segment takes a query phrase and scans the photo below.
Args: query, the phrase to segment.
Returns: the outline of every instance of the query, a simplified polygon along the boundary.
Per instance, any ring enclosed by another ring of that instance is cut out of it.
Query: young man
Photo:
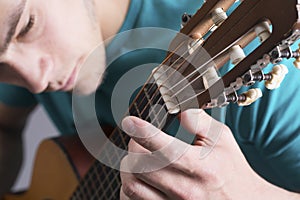
[[[74,88],[76,81],[76,91],[85,95],[93,92],[95,85],[101,85],[97,91],[99,97],[97,110],[103,124],[112,124],[113,120],[110,110],[110,100],[114,86],[122,74],[134,67],[146,63],[160,63],[164,56],[161,52],[152,52],[148,49],[134,52],[119,59],[106,69],[105,62],[111,56],[121,55],[129,47],[136,44],[135,35],[131,35],[124,41],[110,39],[114,34],[135,28],[148,27],[161,27],[178,30],[181,14],[185,12],[194,13],[204,2],[166,0],[156,1],[126,0],[122,1],[88,0],[53,0],[48,2],[37,0],[0,0],[0,62],[1,70],[0,81],[5,83],[0,87],[0,116],[1,134],[0,157],[1,161],[0,170],[0,195],[6,193],[14,181],[22,161],[22,146],[21,133],[29,114],[38,103],[43,105],[62,134],[76,134],[72,112],[72,103],[70,91]],[[300,196],[289,191],[300,191],[299,151],[300,138],[298,134],[300,123],[297,119],[297,103],[300,99],[300,95],[295,94],[299,84],[294,81],[300,73],[292,72],[279,90],[272,92],[265,92],[266,97],[252,106],[245,108],[239,108],[234,105],[227,107],[226,121],[251,166],[262,176],[272,184],[258,177],[250,168],[228,129],[200,111],[190,111],[180,116],[186,127],[200,138],[205,135],[208,123],[195,127],[196,122],[204,120],[212,122],[223,130],[215,150],[204,160],[197,160],[200,141],[193,146],[177,161],[166,168],[150,173],[137,174],[121,173],[123,185],[121,192],[121,198],[170,199],[183,198],[242,199],[255,197],[264,198],[296,199]],[[143,147],[132,141],[129,147],[131,151],[142,152],[149,150],[154,152],[171,139],[159,131],[160,141],[153,137],[146,143],[134,137]],[[158,131],[149,125],[145,130],[146,122],[133,118],[126,118],[123,122],[124,129],[129,133],[136,132],[146,137]],[[98,48],[98,65],[78,74],[85,59],[96,46],[104,40],[110,41],[106,48]],[[164,42],[160,37],[156,41],[150,40],[146,32],[142,41],[148,44]],[[127,156],[122,163],[126,164]],[[210,168],[221,165],[221,168]]]

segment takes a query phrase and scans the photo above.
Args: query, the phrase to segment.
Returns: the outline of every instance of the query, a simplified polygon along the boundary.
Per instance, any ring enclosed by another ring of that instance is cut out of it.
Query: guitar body
[[[92,163],[93,163],[93,159],[82,145],[78,137],[73,137],[64,137],[53,139],[49,139],[42,142],[38,150],[35,161],[31,184],[29,190],[21,194],[10,194],[5,196],[3,200],[69,200],[79,183],[79,179],[83,177]]]

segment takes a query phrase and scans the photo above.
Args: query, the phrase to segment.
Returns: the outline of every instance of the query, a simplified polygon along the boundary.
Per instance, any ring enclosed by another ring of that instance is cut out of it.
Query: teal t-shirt
[[[226,109],[225,123],[230,127],[238,143],[252,167],[262,176],[269,181],[287,189],[300,192],[300,121],[298,115],[300,95],[297,91],[300,85],[300,72],[293,68],[291,61],[284,61],[289,67],[289,73],[279,89],[272,91],[265,89],[263,83],[256,84],[252,87],[258,87],[262,89],[264,96],[249,107],[239,107],[235,105],[229,105]],[[169,43],[175,34],[172,30],[180,30],[181,15],[185,12],[193,13],[202,5],[203,1],[187,0],[183,2],[179,0],[131,0],[127,16],[118,36],[107,47],[107,68],[104,80],[96,94],[96,109],[99,120],[102,124],[114,124],[114,119],[111,112],[111,100],[115,86],[123,74],[138,66],[149,68],[149,72],[163,60]],[[2,102],[12,106],[28,106],[38,103],[43,106],[56,126],[63,135],[76,133],[72,112],[72,97],[70,93],[60,92],[33,94],[22,88],[0,84],[0,98]],[[150,74],[146,73],[135,76],[135,80],[142,80]],[[114,102],[123,101],[122,96],[114,96]],[[222,69],[222,73],[232,67],[228,64]],[[272,70],[270,65],[265,71]],[[252,48],[251,44],[248,49]],[[136,31],[128,31],[134,29]]]

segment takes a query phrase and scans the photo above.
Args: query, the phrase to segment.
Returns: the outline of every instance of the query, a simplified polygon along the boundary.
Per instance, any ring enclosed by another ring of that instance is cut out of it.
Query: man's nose
[[[28,48],[27,50],[20,50],[9,54],[9,64],[14,72],[20,80],[18,80],[20,85],[28,89],[33,93],[39,93],[47,89],[50,79],[51,72],[53,69],[53,62],[50,56],[44,53]]]

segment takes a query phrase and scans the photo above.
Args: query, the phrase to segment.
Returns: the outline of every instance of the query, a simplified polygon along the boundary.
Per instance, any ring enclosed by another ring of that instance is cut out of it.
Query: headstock
[[[283,58],[296,58],[295,65],[300,67],[300,54],[299,50],[294,51],[289,47],[300,38],[300,23],[299,19],[300,7],[300,2],[296,0],[291,0],[283,2],[282,0],[243,0],[230,16],[227,16],[225,12],[234,4],[235,0],[208,0],[193,16],[185,14],[183,17],[183,27],[181,31],[171,44],[168,56],[161,66],[157,68],[153,71],[153,75],[159,87],[170,114],[175,114],[190,108],[207,108],[224,106],[231,102],[237,103],[241,105],[249,105],[262,95],[260,91],[255,89],[243,94],[238,94],[238,90],[244,85],[248,86],[253,84],[258,81],[265,81],[268,88],[273,89],[277,88],[287,72],[287,67],[280,65],[275,66],[271,72],[264,74],[263,69],[270,63],[276,64]],[[236,66],[223,77],[219,77],[216,70],[230,60]],[[261,43],[257,48],[248,55],[244,55],[243,48],[257,37],[260,39]],[[182,34],[187,35],[187,39],[181,36]],[[179,80],[180,75],[184,80]],[[185,88],[190,88],[188,93]]]

